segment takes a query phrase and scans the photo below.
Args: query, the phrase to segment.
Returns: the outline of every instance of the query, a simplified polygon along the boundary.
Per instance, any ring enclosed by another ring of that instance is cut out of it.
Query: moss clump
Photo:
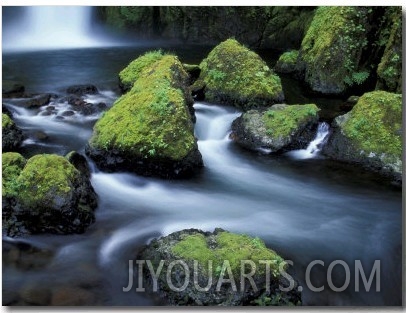
[[[378,80],[377,89],[384,89],[392,92],[401,93],[402,81],[402,11],[401,7],[393,7],[391,11],[390,17],[392,21],[389,38],[382,58],[377,70]]]
[[[2,113],[2,129],[8,128],[12,126],[13,124],[14,126],[14,122],[11,119],[7,114]]]
[[[16,180],[26,163],[25,158],[18,153],[12,152],[2,153],[2,193],[3,197],[11,196],[15,195]]]
[[[306,124],[317,116],[317,114],[320,109],[314,104],[308,104],[304,105],[293,105],[287,106],[280,110],[272,107],[266,111],[263,115],[263,120],[266,130],[267,135],[277,138],[289,137],[294,132],[298,129],[298,125]]]
[[[196,260],[206,272],[208,269],[208,261],[213,260],[213,270],[216,274],[220,274],[221,268],[225,260],[229,261],[230,267],[233,273],[240,273],[241,265],[241,260],[252,260],[256,265],[258,274],[265,274],[265,265],[258,262],[261,260],[270,261],[270,266],[271,272],[275,277],[279,276],[279,271],[284,260],[276,253],[272,250],[267,248],[262,240],[258,238],[253,238],[246,235],[240,235],[227,232],[221,232],[211,238],[209,247],[208,239],[202,234],[189,235],[172,247],[172,253],[180,258],[192,261]],[[213,240],[215,240],[215,248],[211,248],[213,245]]]
[[[310,85],[313,90],[328,94],[335,94],[344,92],[348,86],[362,83],[369,77],[369,69],[363,68],[360,64],[363,49],[368,45],[367,34],[367,27],[368,17],[373,8],[363,7],[319,7],[301,44],[300,57],[300,61],[305,71],[305,80]]]
[[[76,184],[77,184],[80,174],[73,165],[68,162],[65,158],[57,155],[50,155],[45,154],[41,155],[37,155],[29,159],[18,177],[15,181],[15,194],[18,201],[26,208],[33,208],[40,212],[45,212],[52,208],[61,207],[65,204],[68,204],[71,199]]]
[[[296,50],[291,50],[293,51],[288,51],[284,53],[279,57],[278,61],[289,64],[296,64],[299,52]]]
[[[368,155],[371,153],[383,155],[383,159],[393,163],[393,158],[401,160],[402,154],[402,95],[381,91],[374,91],[363,95],[359,100],[350,113],[348,119],[343,123],[342,128],[344,133],[356,146],[361,152],[362,150]]]
[[[111,109],[95,124],[93,135],[89,143],[92,148],[114,151],[128,159],[134,158],[139,159],[158,158],[178,161],[186,157],[197,146],[193,131],[193,126],[185,98],[185,90],[182,90],[182,79],[187,80],[188,77],[177,57],[170,55],[165,55],[155,62],[145,67],[140,73],[131,90],[116,101]]]
[[[264,106],[280,101],[284,99],[280,78],[275,74],[257,54],[251,51],[233,39],[228,39],[217,46],[210,52],[207,58],[202,61],[200,65],[201,73],[198,81],[201,80],[205,83],[205,97],[208,101],[226,104],[231,104],[246,110],[253,107]]]
[[[126,92],[131,89],[134,83],[139,77],[141,73],[144,69],[162,58],[164,54],[161,50],[157,50],[153,51],[150,51],[141,56],[134,60],[125,68],[119,73],[120,87],[121,85],[122,90]]]

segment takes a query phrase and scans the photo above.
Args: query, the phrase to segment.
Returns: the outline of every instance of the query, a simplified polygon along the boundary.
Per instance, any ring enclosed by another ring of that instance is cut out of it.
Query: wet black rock
[[[66,91],[69,94],[73,94],[79,96],[81,96],[91,94],[97,94],[98,92],[98,90],[96,86],[89,84],[84,84],[80,85],[73,85],[67,88]]]

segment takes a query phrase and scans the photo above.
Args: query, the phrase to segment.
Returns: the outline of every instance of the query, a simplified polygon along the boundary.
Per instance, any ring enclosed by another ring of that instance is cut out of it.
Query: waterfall
[[[319,123],[316,136],[309,144],[306,149],[295,150],[293,151],[288,152],[287,154],[297,159],[307,159],[316,157],[327,140],[329,131],[329,127],[328,123],[324,122],[320,123]]]
[[[8,19],[12,21],[3,25],[3,50],[19,51],[22,50],[41,50],[71,48],[79,48],[112,45],[112,43],[91,32],[91,13],[92,7],[80,6],[28,6],[23,8],[23,14],[14,17],[14,11],[8,11]]]

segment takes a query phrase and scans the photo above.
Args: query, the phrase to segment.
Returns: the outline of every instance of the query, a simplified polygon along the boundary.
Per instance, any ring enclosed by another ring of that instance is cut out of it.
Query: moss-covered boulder
[[[371,7],[346,7],[332,6],[330,7],[319,7],[316,12],[311,24],[302,42],[299,55],[298,63],[298,67],[304,74],[304,79],[314,91],[320,92],[326,94],[339,94],[345,92],[350,86],[363,84],[369,76],[371,70],[364,67],[361,58],[364,50],[368,44],[368,19],[373,10]]]
[[[243,114],[232,122],[232,132],[231,136],[236,143],[250,150],[257,150],[271,152],[285,151],[305,148],[315,136],[317,129],[319,110],[315,104],[297,105],[293,105],[277,104],[264,111],[251,110]]]
[[[16,125],[12,119],[6,114],[2,113],[2,150],[3,152],[14,151],[20,146],[23,140],[23,136],[22,132]]]
[[[223,306],[254,305],[256,300],[266,297],[272,299],[275,305],[297,305],[301,303],[301,294],[296,290],[297,285],[293,278],[289,281],[281,274],[287,270],[287,263],[274,251],[267,248],[261,239],[228,232],[217,228],[213,233],[192,229],[172,233],[165,237],[155,239],[148,245],[142,248],[136,256],[136,260],[150,260],[154,272],[161,263],[162,269],[157,280],[156,292],[165,305],[219,305]],[[143,285],[148,293],[154,291],[152,275],[146,264],[143,268]],[[291,282],[290,291],[282,292],[279,287],[287,288]],[[243,274],[251,274],[251,280],[244,278]],[[264,263],[268,263],[268,275],[267,267]]]
[[[295,71],[296,69],[297,59],[299,54],[298,50],[293,50],[285,52],[284,52],[279,58],[274,68],[275,72],[282,73],[291,73]]]
[[[360,97],[357,103],[349,113],[336,118],[333,124],[333,131],[327,143],[324,147],[324,153],[332,158],[353,163],[362,165],[373,170],[388,174],[397,180],[401,180],[402,170],[402,95],[381,91],[376,91],[367,93]]]
[[[140,73],[131,90],[119,98],[112,107],[94,126],[94,132],[86,149],[87,154],[92,158],[101,169],[112,171],[125,170],[148,176],[157,176],[166,178],[185,177],[194,174],[202,165],[202,158],[197,146],[190,109],[193,102],[188,85],[189,77],[177,57],[170,55],[165,55],[159,60],[145,67]]]
[[[377,71],[378,76],[377,89],[381,89],[402,94],[402,19],[402,7],[391,7],[388,14],[391,21],[390,33],[381,62],[379,63]]]
[[[162,58],[164,54],[161,50],[151,51],[147,52],[143,55],[134,60],[119,73],[119,85],[121,89],[124,93],[129,91],[132,87],[134,83],[138,78],[143,70],[144,69]]]
[[[14,236],[25,232],[34,233],[82,233],[94,220],[94,210],[97,205],[97,197],[90,183],[89,178],[79,172],[66,158],[56,155],[43,154],[34,156],[27,161],[17,153],[3,153],[2,158],[3,178],[3,227],[9,235]]]
[[[205,99],[210,102],[232,105],[245,110],[257,107],[266,106],[285,100],[280,79],[255,52],[251,51],[233,39],[229,39],[216,46],[200,64],[201,73],[199,78],[195,84],[204,84],[204,89]]]

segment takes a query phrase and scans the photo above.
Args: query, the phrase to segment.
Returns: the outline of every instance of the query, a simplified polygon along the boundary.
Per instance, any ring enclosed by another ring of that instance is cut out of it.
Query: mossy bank
[[[232,132],[231,137],[238,144],[247,149],[271,152],[281,152],[296,149],[302,149],[306,147],[314,137],[317,130],[319,108],[315,104],[297,105],[276,104],[265,110],[260,111],[256,110],[251,110],[243,114],[232,123]]]
[[[9,152],[2,155],[3,219],[3,227],[8,235],[14,236],[26,233],[82,233],[94,220],[94,210],[97,205],[97,197],[90,183],[88,176],[84,175],[64,157],[50,154],[43,154],[34,156],[27,160],[18,153]]]
[[[125,170],[148,176],[157,176],[165,178],[184,177],[192,175],[203,165],[201,155],[197,148],[191,108],[193,103],[188,85],[189,77],[177,57],[172,55],[165,55],[153,62],[149,62],[132,77],[134,81],[130,91],[119,98],[114,104],[112,108],[103,115],[94,127],[94,132],[86,149],[87,154],[94,159],[98,166],[104,170],[115,171]],[[132,66],[137,63],[135,59]],[[146,56],[139,57],[143,60]]]
[[[234,39],[229,39],[216,46],[200,64],[201,74],[193,86],[200,86],[203,90],[205,100],[215,103],[230,105],[246,110],[257,107],[264,107],[284,100],[284,96],[280,79],[257,54],[242,45]]]
[[[260,304],[263,298],[273,299],[275,305],[297,305],[301,303],[301,294],[296,290],[297,284],[287,292],[283,292],[279,289],[279,285],[286,287],[288,281],[280,274],[287,270],[288,265],[276,252],[266,247],[262,239],[231,233],[218,228],[212,233],[194,229],[190,229],[173,233],[165,237],[155,239],[138,253],[137,260],[149,260],[155,270],[161,262],[162,270],[157,281],[157,293],[165,305],[217,305],[228,306]],[[151,292],[153,288],[152,279],[148,270],[144,268],[144,283],[147,292]],[[245,278],[241,278],[241,271],[252,274],[252,284]],[[185,282],[185,275],[190,275],[188,285],[184,288],[180,288]],[[170,267],[177,262],[178,266]],[[186,268],[191,269],[188,274]]]
[[[401,181],[402,169],[402,95],[381,91],[375,91],[364,94],[350,112],[336,118],[333,124],[333,131],[326,145],[323,150],[325,154],[335,159],[356,163],[371,169],[391,176],[396,180]]]

